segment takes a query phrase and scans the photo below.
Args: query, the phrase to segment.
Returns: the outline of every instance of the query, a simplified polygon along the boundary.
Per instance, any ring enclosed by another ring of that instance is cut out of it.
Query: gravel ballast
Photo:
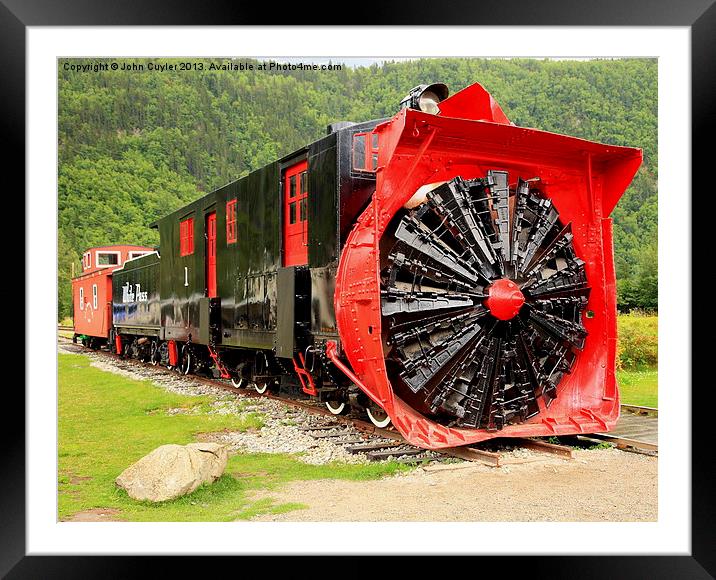
[[[341,425],[337,430],[346,430],[346,436],[335,440],[328,438],[315,439],[306,428],[330,426],[334,421],[330,416],[317,415],[272,399],[229,393],[221,389],[158,367],[142,366],[135,362],[107,357],[103,354],[81,351],[90,358],[92,367],[136,380],[149,380],[156,386],[177,394],[186,396],[209,395],[216,399],[211,405],[210,413],[228,414],[257,413],[263,417],[264,425],[260,430],[249,430],[245,432],[223,432],[204,435],[204,439],[227,444],[231,452],[266,453],[280,453],[293,454],[303,462],[316,465],[337,461],[356,464],[369,462],[365,456],[348,453],[340,443],[341,439],[362,437],[356,430]],[[64,353],[75,354],[80,350],[72,345],[59,344],[59,350]],[[175,409],[169,413],[192,412],[186,409]]]

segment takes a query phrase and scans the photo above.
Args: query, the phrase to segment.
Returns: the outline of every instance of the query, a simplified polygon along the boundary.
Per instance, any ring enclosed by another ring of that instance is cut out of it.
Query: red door
[[[308,190],[307,161],[303,161],[285,170],[283,187],[284,197],[284,225],[283,232],[284,254],[284,266],[305,265],[308,261]]]
[[[208,297],[212,298],[217,296],[216,258],[216,213],[214,212],[207,215],[206,222],[207,241],[206,262],[206,276],[208,293]]]

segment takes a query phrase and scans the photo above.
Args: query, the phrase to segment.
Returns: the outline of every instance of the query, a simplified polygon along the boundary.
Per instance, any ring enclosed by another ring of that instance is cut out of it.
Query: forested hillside
[[[406,92],[420,82],[445,82],[453,93],[477,80],[491,92],[514,123],[613,144],[644,148],[645,163],[615,211],[615,247],[620,309],[657,307],[657,60],[580,61],[441,59],[402,62],[336,71],[288,71],[284,72],[208,70],[210,60],[203,59],[204,71],[116,71],[82,72],[65,70],[63,59],[59,61],[58,301],[60,318],[70,314],[70,267],[88,246],[119,243],[158,244],[157,232],[146,227],[150,222],[205,193],[323,135],[327,124],[339,120],[359,121],[393,115]],[[143,64],[147,60],[126,60]]]

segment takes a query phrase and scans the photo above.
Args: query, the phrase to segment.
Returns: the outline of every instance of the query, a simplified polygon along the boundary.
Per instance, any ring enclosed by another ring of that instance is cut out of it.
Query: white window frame
[[[92,286],[93,300],[93,309],[97,311],[98,305],[98,291],[97,284],[93,284]]]
[[[121,265],[122,262],[121,257],[121,251],[113,251],[97,250],[95,253],[95,258],[97,267],[102,268],[112,267]],[[101,254],[113,254],[117,256],[117,264],[110,264],[100,265],[99,255]]]
[[[83,256],[83,267],[85,270],[91,268],[91,264],[92,256],[91,252],[87,251]]]
[[[153,253],[152,251],[130,251],[128,254],[128,260],[132,260],[148,254]]]
[[[84,310],[84,288],[80,286],[79,291],[79,306],[80,310]]]

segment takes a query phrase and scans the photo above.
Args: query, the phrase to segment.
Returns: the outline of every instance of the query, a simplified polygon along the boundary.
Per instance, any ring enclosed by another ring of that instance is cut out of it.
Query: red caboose
[[[91,248],[85,252],[82,259],[82,273],[72,280],[74,332],[74,342],[79,338],[85,346],[98,347],[107,341],[112,322],[112,272],[123,265],[127,261],[154,251],[152,248],[133,245],[114,245]]]

